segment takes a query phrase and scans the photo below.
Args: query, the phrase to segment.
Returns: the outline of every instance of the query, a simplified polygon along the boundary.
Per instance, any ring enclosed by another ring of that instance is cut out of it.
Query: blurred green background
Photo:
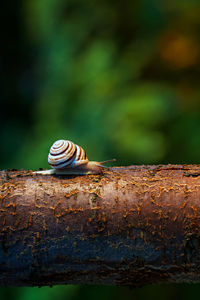
[[[50,146],[56,139],[69,139],[85,148],[90,160],[118,159],[115,165],[173,163],[200,163],[200,16],[200,2],[196,0],[133,0],[100,0],[20,0],[11,2],[2,1],[0,5],[1,39],[0,55],[1,127],[0,168],[24,168],[29,169],[48,168],[47,155]],[[200,285],[180,285],[151,286],[132,290],[127,288],[111,287],[63,286],[36,288],[0,288],[0,299],[95,299],[161,299],[195,299],[200,292]]]

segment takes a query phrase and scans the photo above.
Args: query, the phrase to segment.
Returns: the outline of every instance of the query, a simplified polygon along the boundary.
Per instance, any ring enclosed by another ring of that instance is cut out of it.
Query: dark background
[[[0,168],[24,168],[29,169],[48,168],[47,157],[49,148],[56,139],[69,139],[85,148],[88,156],[91,160],[117,159],[116,165],[172,163],[200,163],[200,4],[198,0],[140,0],[100,0],[23,0],[10,2],[2,1],[0,5],[1,38],[0,57],[0,67],[1,127]],[[76,299],[80,298],[91,299],[159,299],[195,299],[200,293],[200,284],[190,285],[170,285],[152,286],[131,290],[127,288],[110,287],[63,286],[36,288],[1,288],[1,299]]]

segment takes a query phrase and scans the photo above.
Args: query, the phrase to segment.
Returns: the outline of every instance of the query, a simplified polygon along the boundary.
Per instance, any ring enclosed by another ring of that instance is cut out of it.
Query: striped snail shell
[[[76,174],[80,175],[87,174],[101,174],[104,167],[106,166],[102,166],[102,164],[113,160],[106,161],[102,162],[89,161],[87,157],[84,149],[78,145],[77,145],[70,141],[66,140],[59,140],[54,142],[50,149],[48,157],[48,161],[49,165],[54,169],[50,170],[38,171],[34,173],[46,175],[54,174],[67,175]]]
[[[86,157],[86,152],[79,146],[70,141],[66,140],[58,140],[51,146],[50,151],[48,157],[48,162],[51,167],[55,169],[61,169],[69,167],[79,166],[83,164],[87,164],[88,162],[87,155]]]

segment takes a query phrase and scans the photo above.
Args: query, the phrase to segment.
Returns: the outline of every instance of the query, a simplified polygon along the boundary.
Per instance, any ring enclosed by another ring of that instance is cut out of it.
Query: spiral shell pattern
[[[48,157],[48,161],[49,165],[55,169],[59,169],[68,168],[76,166],[83,164],[86,164],[88,161],[86,154],[86,152],[79,146],[70,141],[66,140],[58,140],[51,146],[50,151]]]

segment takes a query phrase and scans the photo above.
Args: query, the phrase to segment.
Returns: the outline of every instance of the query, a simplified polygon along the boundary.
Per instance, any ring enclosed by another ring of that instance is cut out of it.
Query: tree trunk
[[[150,283],[169,282],[200,282],[200,165],[160,165],[158,166],[136,166],[112,168],[106,169],[102,175],[68,176],[36,175],[29,171],[0,171],[1,186],[0,205],[0,286],[37,286],[60,284],[105,284],[135,286],[142,286]]]

